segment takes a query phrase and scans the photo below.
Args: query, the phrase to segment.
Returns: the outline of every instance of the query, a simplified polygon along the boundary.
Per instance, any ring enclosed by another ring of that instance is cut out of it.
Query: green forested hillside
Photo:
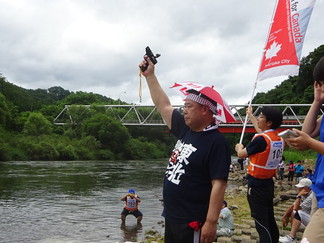
[[[166,127],[152,128],[134,127],[126,128],[105,111],[101,109],[89,109],[78,107],[73,108],[77,113],[82,114],[77,123],[73,123],[63,126],[53,126],[53,121],[66,104],[72,105],[85,104],[120,104],[120,102],[98,94],[82,92],[71,92],[60,87],[52,87],[48,89],[39,89],[33,90],[21,88],[7,81],[4,77],[0,76],[0,160],[82,160],[105,159],[136,159],[159,158],[168,156],[175,142],[175,138],[169,133],[165,133]],[[271,103],[275,104],[286,103],[311,103],[313,98],[313,84],[312,71],[314,66],[320,57],[324,56],[324,45],[321,45],[307,56],[302,58],[300,68],[300,75],[289,78],[273,89],[266,93],[257,93],[253,101],[254,104]],[[233,149],[239,138],[240,134],[225,134]],[[246,136],[247,141],[251,138]]]
[[[142,159],[167,157],[175,138],[165,132],[165,128],[145,129],[141,128],[133,129],[127,129],[103,110],[97,109],[88,110],[84,108],[76,107],[78,113],[83,114],[82,119],[78,124],[69,124],[63,127],[53,125],[53,121],[66,104],[72,105],[85,104],[120,104],[120,102],[98,94],[82,92],[71,92],[60,87],[53,87],[46,89],[28,90],[17,86],[7,81],[4,77],[0,77],[0,160],[81,160],[104,159]]]

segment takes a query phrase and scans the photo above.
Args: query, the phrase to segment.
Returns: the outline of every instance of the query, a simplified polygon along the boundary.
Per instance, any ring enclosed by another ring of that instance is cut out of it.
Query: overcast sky
[[[245,104],[251,97],[253,85],[255,81],[274,9],[275,0],[228,0],[224,1],[214,0],[163,0],[159,1],[133,0],[0,0],[0,72],[10,82],[27,89],[47,88],[58,86],[71,91],[92,92],[131,103],[140,104],[138,92],[139,86],[138,65],[144,54],[145,46],[150,46],[153,52],[162,54],[156,66],[156,72],[161,84],[171,98],[173,104],[182,104],[181,100],[174,91],[167,88],[179,81],[194,81],[209,85],[214,85],[230,105]],[[323,43],[324,14],[324,0],[318,0],[315,5],[305,39],[302,57],[306,56]],[[257,92],[270,90],[288,77],[268,79],[258,83]],[[145,80],[143,79],[143,104],[152,104]]]

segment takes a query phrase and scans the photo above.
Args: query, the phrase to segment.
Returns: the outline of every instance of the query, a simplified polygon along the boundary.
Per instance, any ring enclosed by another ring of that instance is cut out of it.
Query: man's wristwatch
[[[301,199],[301,196],[297,196],[296,199]]]

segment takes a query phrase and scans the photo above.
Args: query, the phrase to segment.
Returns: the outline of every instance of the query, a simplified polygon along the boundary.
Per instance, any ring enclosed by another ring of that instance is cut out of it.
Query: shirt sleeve
[[[180,137],[183,131],[182,130],[185,126],[184,118],[178,110],[174,109],[172,115],[171,126],[171,130],[170,130],[172,134],[174,134],[177,138],[181,138]]]
[[[211,149],[211,152],[209,156],[209,170],[211,179],[223,179],[227,182],[231,162],[230,149],[228,144],[223,136],[224,135],[218,134],[220,135],[214,135],[219,137],[219,138],[218,142],[214,143]]]
[[[248,155],[251,155],[255,154],[260,153],[266,150],[267,144],[263,136],[259,136],[252,140],[252,141],[246,148]]]

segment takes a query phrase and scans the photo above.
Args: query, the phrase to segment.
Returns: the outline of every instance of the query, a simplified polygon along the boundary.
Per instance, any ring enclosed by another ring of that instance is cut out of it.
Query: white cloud
[[[150,45],[153,51],[161,54],[156,70],[162,86],[175,104],[183,101],[167,88],[177,81],[190,80],[214,85],[230,104],[245,104],[250,98],[254,81],[256,77],[275,2],[263,0],[241,1],[236,0],[220,1],[211,0],[199,1],[190,0],[186,1],[174,0],[157,1],[103,0],[58,0],[54,1],[44,0],[0,0],[0,72],[11,82],[25,88],[33,89],[60,86],[71,91],[81,91],[98,93],[116,99],[120,98],[128,103],[139,103],[138,90],[139,86],[138,65],[143,56],[145,46]],[[324,1],[317,1],[308,29],[302,54],[304,57],[324,42],[319,26],[324,23],[320,14],[324,11]],[[268,91],[287,77],[280,77],[275,79],[266,80],[258,84],[257,91]],[[143,104],[152,104],[144,78],[143,80]]]

